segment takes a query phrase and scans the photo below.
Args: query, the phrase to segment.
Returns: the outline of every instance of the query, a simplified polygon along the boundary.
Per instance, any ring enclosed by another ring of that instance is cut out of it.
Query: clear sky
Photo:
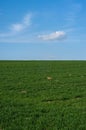
[[[86,0],[0,0],[0,60],[51,60],[86,60]]]

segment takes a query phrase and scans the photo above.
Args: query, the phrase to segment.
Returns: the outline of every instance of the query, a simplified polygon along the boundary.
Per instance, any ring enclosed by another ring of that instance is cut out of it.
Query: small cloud
[[[27,14],[23,17],[23,20],[19,23],[15,23],[10,25],[9,30],[9,31],[4,32],[0,32],[0,42],[14,42],[12,41],[18,42],[16,41],[20,42],[21,41],[21,42],[24,40],[20,41],[22,40],[19,41],[19,39],[18,41],[19,37],[17,38],[14,37],[18,35],[17,34],[21,33],[22,32],[27,29],[28,29],[29,26],[30,28],[31,22],[32,14],[29,13]],[[25,42],[28,42],[28,38],[27,41],[25,37]],[[9,38],[10,38],[10,39],[9,40]],[[14,39],[11,39],[12,38]],[[16,40],[15,41],[15,39],[16,39]]]
[[[38,38],[41,38],[43,40],[64,40],[66,37],[66,33],[63,31],[57,31],[50,34],[46,35],[39,35]]]
[[[24,28],[25,27],[21,24],[12,24],[11,27],[12,30],[15,31],[19,32],[23,30]]]
[[[31,14],[27,14],[23,19],[23,22],[19,23],[12,24],[10,28],[12,31],[19,32],[23,31],[25,29],[31,25],[31,19],[32,15]]]

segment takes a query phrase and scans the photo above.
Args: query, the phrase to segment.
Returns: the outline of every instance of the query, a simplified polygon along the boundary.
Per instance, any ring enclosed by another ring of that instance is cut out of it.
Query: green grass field
[[[0,61],[0,130],[86,130],[86,61]]]

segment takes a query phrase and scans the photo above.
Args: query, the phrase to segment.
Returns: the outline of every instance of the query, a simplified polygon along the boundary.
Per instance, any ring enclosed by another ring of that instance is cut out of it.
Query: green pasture
[[[0,61],[0,130],[86,130],[86,61]]]

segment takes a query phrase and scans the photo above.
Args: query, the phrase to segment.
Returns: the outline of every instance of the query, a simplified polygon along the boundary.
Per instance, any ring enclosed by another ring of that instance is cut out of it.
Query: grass
[[[0,61],[0,130],[86,130],[86,61]]]

